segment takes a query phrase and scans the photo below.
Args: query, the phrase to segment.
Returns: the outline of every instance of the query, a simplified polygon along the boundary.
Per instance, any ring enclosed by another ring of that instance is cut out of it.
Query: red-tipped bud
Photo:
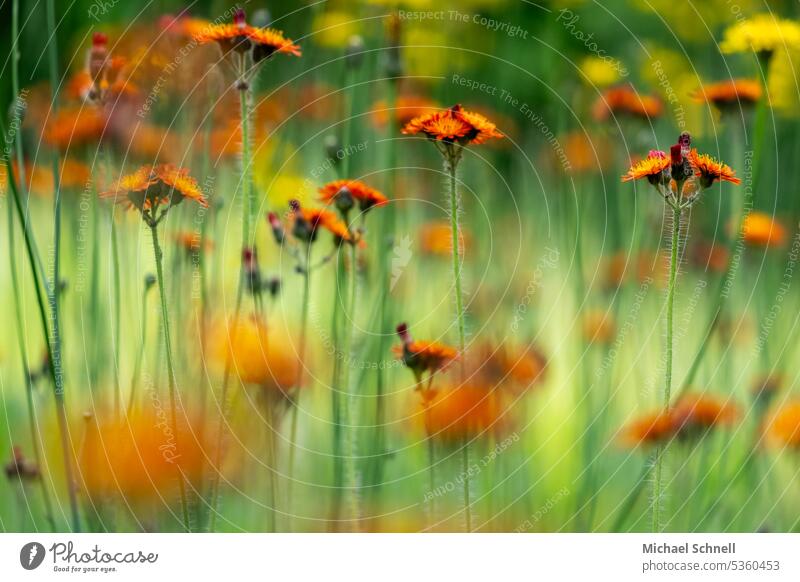
[[[276,213],[272,212],[268,212],[267,219],[269,224],[272,230],[274,238],[279,245],[283,244],[285,237],[285,232],[283,226],[280,221]]]
[[[95,32],[92,37],[92,44],[93,48],[105,48],[108,42],[108,38],[106,34],[101,32]]]
[[[244,9],[240,8],[235,11],[233,19],[234,24],[240,29],[246,28],[246,17]]]
[[[684,131],[680,135],[678,139],[678,144],[681,148],[683,155],[686,156],[689,154],[691,147],[691,137],[689,133]]]
[[[648,157],[661,159],[665,159],[666,158],[666,154],[664,151],[660,150],[650,150],[648,154]]]
[[[670,147],[670,152],[671,164],[674,166],[681,165],[683,162],[683,156],[682,149],[680,144],[676,144]]]
[[[404,321],[396,327],[396,331],[402,342],[406,345],[411,342],[411,338],[409,333],[408,326]]]
[[[257,254],[255,248],[245,247],[242,252],[242,260],[246,270],[252,270],[256,266],[257,262]]]

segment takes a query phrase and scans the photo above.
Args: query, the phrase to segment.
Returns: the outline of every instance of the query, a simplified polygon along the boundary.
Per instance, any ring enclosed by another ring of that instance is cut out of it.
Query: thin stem
[[[355,323],[355,309],[357,293],[357,260],[356,245],[351,243],[348,285],[349,296],[345,315],[345,333],[343,349],[343,363],[341,383],[339,387],[345,395],[346,431],[347,449],[346,456],[347,466],[345,471],[350,502],[351,516],[357,520],[359,516],[359,498],[357,487],[356,435],[352,434],[356,431],[357,418],[356,411],[357,406],[354,402],[353,393],[350,386],[350,374],[352,366],[352,345]]]
[[[341,512],[342,489],[343,485],[342,438],[342,411],[339,376],[341,368],[339,354],[339,347],[341,338],[339,332],[339,322],[341,315],[341,303],[339,299],[339,290],[343,286],[344,272],[344,264],[342,247],[337,247],[336,291],[333,295],[333,306],[331,320],[331,335],[334,348],[334,358],[331,388],[332,426],[333,486],[333,495],[331,511],[331,527],[334,531],[338,531]]]
[[[177,389],[175,372],[172,354],[169,319],[167,306],[166,291],[164,285],[163,269],[162,265],[163,253],[159,244],[157,230],[157,223],[155,222],[150,226],[156,263],[157,277],[161,302],[162,319],[167,365],[171,418],[171,426],[177,451],[180,451],[178,431],[176,396]],[[185,485],[183,476],[178,463],[179,477],[179,484],[183,525],[186,531],[191,531],[189,519]]]
[[[242,202],[243,208],[243,227],[242,248],[249,247],[251,238],[250,225],[252,214],[253,200],[250,175],[250,166],[251,162],[250,158],[249,121],[249,90],[242,87],[239,92],[242,141],[241,154],[242,160],[241,177],[243,198]],[[243,273],[245,266],[243,261],[242,265]]]
[[[51,339],[53,346],[51,353],[53,357],[51,361],[55,383],[54,389],[60,435],[62,443],[66,477],[68,484],[73,531],[80,532],[80,519],[73,475],[72,461],[69,444],[69,431],[65,406],[62,359],[60,307],[60,262],[61,230],[61,195],[58,154],[55,150],[52,156],[52,169],[54,180],[54,209],[53,276],[48,286],[48,301],[51,309],[52,331]],[[57,110],[58,65],[57,38],[55,27],[55,9],[53,0],[46,0],[46,18],[49,37],[48,48],[49,73],[51,88],[50,114],[55,114]]]
[[[450,215],[452,242],[452,262],[456,307],[456,314],[459,338],[459,350],[462,356],[466,348],[466,335],[464,315],[461,266],[459,247],[459,208],[457,188],[457,168],[458,158],[456,154],[452,152],[446,158],[446,164],[448,172],[449,182]],[[471,514],[470,481],[467,471],[468,467],[469,452],[468,450],[469,442],[465,439],[463,446],[463,462],[464,466],[463,493],[466,531],[471,533]],[[463,375],[463,362],[462,364],[462,377]]]
[[[665,382],[663,397],[663,408],[665,413],[669,411],[671,399],[673,364],[673,335],[674,301],[678,270],[678,251],[682,209],[679,202],[671,204],[673,209],[670,264],[666,312]],[[660,444],[655,451],[655,463],[653,487],[652,531],[660,532],[662,528],[660,516],[660,510],[662,491],[663,458],[666,451],[666,446]]]
[[[7,208],[8,212],[9,257],[19,350],[23,373],[25,380],[29,427],[31,432],[34,459],[42,474],[40,481],[42,496],[45,507],[45,516],[52,530],[55,531],[55,523],[50,495],[44,475],[44,467],[38,431],[38,424],[33,396],[33,385],[30,375],[29,360],[23,332],[23,320],[21,310],[20,292],[16,261],[16,238],[13,220],[13,207],[9,204]],[[12,0],[12,41],[13,41],[11,74],[12,78],[12,90],[15,100],[19,98],[19,72],[18,68],[19,60],[19,0]],[[27,198],[25,186],[25,179],[26,175],[22,140],[18,130],[14,135],[15,155],[23,192]],[[18,121],[20,112],[14,109]],[[9,171],[9,181],[14,179]]]
[[[303,269],[303,292],[301,314],[300,334],[298,351],[299,369],[296,388],[297,396],[292,403],[290,426],[290,432],[288,470],[288,478],[289,482],[287,494],[287,510],[291,512],[295,462],[299,398],[302,391],[305,367],[305,356],[307,340],[307,326],[309,311],[311,276],[311,247],[309,243],[306,248],[306,257]]]

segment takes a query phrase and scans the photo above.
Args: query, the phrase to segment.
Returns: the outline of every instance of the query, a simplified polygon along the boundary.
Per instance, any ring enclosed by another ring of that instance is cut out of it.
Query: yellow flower
[[[315,43],[325,47],[334,48],[340,48],[344,47],[350,37],[359,33],[358,20],[353,14],[342,11],[330,11],[319,14],[315,19],[312,26],[313,34],[311,37]]]
[[[738,22],[727,29],[724,34],[723,40],[720,44],[720,48],[723,53],[733,53],[750,51],[771,53],[780,48],[790,49],[800,47],[800,24],[791,20],[779,18],[772,14],[765,14],[755,15],[749,19]]]
[[[614,84],[619,81],[621,71],[625,71],[624,67],[620,62],[613,59],[594,56],[590,56],[583,59],[579,66],[580,70],[586,79],[591,85],[599,87],[606,87]]]

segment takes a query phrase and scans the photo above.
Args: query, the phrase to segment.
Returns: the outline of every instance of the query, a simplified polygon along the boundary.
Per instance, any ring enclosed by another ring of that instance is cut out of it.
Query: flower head
[[[647,445],[660,444],[669,441],[674,435],[674,426],[670,417],[667,413],[661,412],[648,414],[636,419],[624,428],[622,434],[622,439],[625,444],[632,445]]]
[[[722,109],[755,104],[762,97],[762,89],[761,85],[758,81],[749,79],[737,79],[704,85],[691,95],[697,102],[708,102]]]
[[[767,426],[767,435],[771,441],[778,445],[790,447],[796,450],[800,448],[800,401],[793,401],[783,406],[773,414]]]
[[[461,105],[456,105],[448,109],[425,114],[413,119],[403,127],[402,133],[409,135],[415,135],[421,133],[433,140],[451,143],[456,142],[460,144],[481,144],[493,138],[501,138],[505,136],[497,130],[495,125],[482,115],[463,109]]]
[[[338,180],[324,185],[319,191],[321,195],[320,200],[328,204],[335,204],[341,211],[346,212],[352,207],[353,202],[357,201],[362,211],[366,211],[376,206],[381,206],[388,203],[387,197],[377,190],[358,180]]]
[[[246,52],[252,48],[254,61],[258,62],[276,53],[283,53],[301,56],[300,48],[289,39],[284,37],[281,32],[273,29],[254,27],[246,23],[244,10],[240,9],[235,12],[233,23],[221,24],[215,24],[209,23],[204,25],[194,24],[190,31],[194,39],[200,43],[216,42],[225,53],[234,50],[241,52]]]
[[[332,233],[336,242],[355,242],[346,224],[337,217],[332,211],[321,208],[301,208],[297,201],[292,201],[292,233],[296,238],[310,243],[316,241],[320,228]]]
[[[101,197],[108,198],[117,198],[121,195],[125,197],[120,201],[139,210],[147,221],[157,222],[169,208],[179,203],[185,198],[192,199],[207,208],[208,203],[194,178],[189,175],[187,169],[176,167],[170,164],[163,164],[155,166],[144,165],[131,174],[122,177],[106,192],[101,193]],[[159,207],[163,208],[161,216],[156,218],[155,213]]]
[[[4,470],[6,477],[10,480],[14,479],[25,480],[32,480],[38,478],[40,474],[38,466],[33,462],[25,458],[19,445],[12,448],[12,459],[5,465]]]
[[[746,243],[755,246],[768,247],[781,247],[786,244],[787,236],[786,228],[776,219],[772,216],[766,213],[758,211],[753,211],[748,213],[743,222],[743,238]]]
[[[422,225],[419,230],[418,235],[423,252],[427,254],[451,257],[453,244],[452,233],[452,228],[449,222],[445,221],[432,221]],[[461,256],[469,246],[471,242],[471,234],[462,227],[460,227],[458,232],[459,240],[458,251]]]
[[[422,413],[426,431],[430,437],[448,443],[460,442],[465,438],[472,438],[493,433],[504,426],[501,402],[493,389],[477,384],[452,386],[441,390],[424,390],[422,394]]]
[[[433,374],[444,368],[458,357],[458,353],[456,349],[441,343],[433,341],[413,341],[410,336],[407,325],[403,323],[397,326],[397,332],[401,339],[403,345],[394,347],[393,350],[406,366],[410,368],[418,378],[425,372]]]
[[[697,149],[692,149],[689,155],[689,160],[700,182],[701,187],[706,188],[710,187],[715,181],[727,181],[737,185],[741,183],[741,180],[735,176],[735,171],[725,164],[717,161],[707,154],[698,154]]]
[[[716,427],[730,425],[739,417],[738,409],[730,402],[716,398],[710,395],[694,394],[687,394],[680,398],[670,412],[675,431],[678,438],[692,438],[700,435],[706,431]]]
[[[217,341],[216,356],[222,367],[229,367],[242,383],[256,385],[268,389],[284,392],[297,386],[302,364],[298,359],[290,343],[270,332],[263,321],[253,316],[229,320],[219,327],[216,333]]]
[[[663,104],[658,97],[640,94],[627,84],[619,87],[609,88],[598,98],[593,107],[593,115],[596,121],[605,121],[613,115],[626,115],[637,118],[649,119],[660,116],[663,111]]]
[[[723,53],[729,53],[746,52],[751,50],[757,53],[770,53],[782,48],[792,49],[800,47],[800,24],[794,21],[779,18],[772,14],[763,13],[736,23],[725,30],[723,39],[719,46]]]
[[[663,151],[651,151],[647,157],[632,165],[626,174],[621,177],[623,182],[647,178],[651,184],[656,184],[663,183],[667,177],[666,171],[670,168],[671,163],[669,158]]]

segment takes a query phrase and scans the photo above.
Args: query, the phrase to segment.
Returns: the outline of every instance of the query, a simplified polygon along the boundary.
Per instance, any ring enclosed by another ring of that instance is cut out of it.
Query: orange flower
[[[670,167],[670,159],[664,152],[658,151],[651,151],[645,159],[633,164],[626,174],[622,176],[622,181],[625,182],[646,178],[652,184],[663,183],[665,176],[664,172]]]
[[[535,346],[519,347],[506,344],[496,347],[488,343],[478,350],[478,358],[474,364],[477,368],[474,373],[504,388],[509,387],[514,393],[520,393],[544,381],[547,364],[547,360],[544,354]]]
[[[397,332],[402,341],[402,346],[393,346],[393,352],[419,378],[427,371],[431,375],[441,370],[458,357],[458,353],[456,349],[441,343],[433,341],[412,341],[406,323],[397,326]]]
[[[352,207],[354,199],[358,201],[362,211],[366,211],[375,206],[381,206],[388,203],[388,199],[380,192],[357,180],[338,180],[324,185],[319,191],[321,195],[320,200],[328,204],[334,204],[339,208],[345,211]]]
[[[720,426],[733,424],[739,415],[738,409],[732,404],[709,395],[691,394],[686,394],[676,403],[670,413],[678,438],[685,438],[693,437],[713,428]]]
[[[97,423],[93,418],[89,420],[85,439],[82,445],[78,467],[80,478],[89,496],[101,498],[112,496],[121,496],[128,502],[150,502],[162,504],[165,498],[173,498],[177,482],[181,475],[196,487],[201,487],[200,481],[212,448],[202,439],[206,431],[202,430],[197,416],[189,415],[189,425],[180,427],[177,435],[173,433],[171,425],[163,410],[141,413],[129,418],[122,424],[118,421]]]
[[[201,238],[200,233],[196,232],[187,231],[175,233],[174,237],[177,244],[185,250],[187,254],[194,255],[201,251],[207,251],[213,249],[213,243],[209,240],[205,240],[201,250]]]
[[[464,110],[461,105],[456,105],[448,109],[422,115],[411,120],[402,130],[402,134],[413,135],[422,133],[430,139],[448,142],[457,142],[461,144],[481,144],[493,138],[500,138],[504,137],[490,121],[480,114]]]
[[[623,429],[622,439],[625,444],[632,446],[657,444],[669,441],[674,435],[674,425],[669,415],[662,412],[658,412],[645,415],[635,420]]]
[[[703,188],[707,188],[711,186],[713,182],[717,180],[730,182],[737,185],[741,183],[740,179],[735,177],[735,172],[728,166],[715,160],[710,156],[706,154],[698,154],[697,149],[692,149],[689,154],[689,160],[695,170],[695,175],[700,178],[700,184]]]
[[[728,251],[721,245],[710,242],[698,241],[693,245],[690,259],[695,266],[705,270],[709,269],[716,272],[724,272],[727,268],[729,257]]]
[[[707,102],[721,108],[734,107],[756,103],[762,97],[762,89],[761,85],[758,81],[747,79],[736,79],[705,85],[703,86],[692,95],[695,100],[699,102]]]
[[[188,175],[188,169],[178,168],[169,164],[163,164],[156,166],[143,166],[132,174],[124,176],[115,183],[109,191],[103,192],[100,196],[106,198],[118,198],[121,194],[126,197],[121,201],[145,214],[162,205],[167,205],[166,209],[179,203],[186,197],[207,208],[208,203],[194,178]]]
[[[200,43],[216,42],[226,53],[232,50],[244,52],[253,47],[253,59],[257,62],[270,56],[275,53],[284,53],[301,56],[300,48],[289,39],[285,38],[281,32],[273,29],[253,27],[246,23],[244,10],[238,9],[235,14],[233,24],[210,24],[202,25],[195,22],[190,26],[190,31],[194,39]]]
[[[750,245],[768,247],[781,247],[785,245],[787,240],[787,232],[784,226],[776,219],[766,213],[757,211],[752,211],[745,217],[743,225],[743,237],[745,242]]]
[[[614,339],[616,332],[616,327],[612,315],[601,310],[592,310],[585,314],[583,324],[583,333],[585,341],[592,343],[608,344]]]
[[[269,389],[285,392],[297,386],[301,365],[290,342],[276,337],[268,332],[267,326],[261,319],[241,317],[237,320],[231,320],[220,326],[217,332],[217,358],[222,367],[227,365],[232,372],[237,375],[242,383],[256,385]]]
[[[397,123],[402,127],[409,123],[415,118],[435,113],[438,108],[437,104],[433,101],[425,97],[414,95],[401,95],[396,100],[394,109],[390,110],[387,102],[381,101],[375,103],[371,112],[371,117],[373,124],[377,127],[383,127],[391,120]]]
[[[353,242],[351,234],[346,224],[342,221],[332,212],[328,210],[319,208],[299,208],[299,204],[292,214],[293,220],[292,232],[295,237],[303,241],[312,242],[316,240],[320,228],[324,229],[333,234],[334,240],[338,243],[343,241],[348,242]]]
[[[48,145],[63,151],[89,144],[95,144],[100,141],[105,131],[107,120],[100,110],[92,107],[71,107],[60,109],[57,114],[49,119],[43,135],[44,140]]]
[[[612,114],[626,114],[634,117],[648,119],[660,116],[663,111],[663,105],[658,97],[638,94],[632,87],[626,85],[608,89],[598,98],[593,107],[593,115],[596,121],[604,121],[610,118]]]
[[[797,449],[800,445],[800,402],[796,401],[784,405],[778,411],[773,414],[767,427],[767,434],[769,438],[774,444],[784,446],[791,447]]]
[[[708,395],[686,394],[668,411],[661,411],[644,416],[628,425],[623,432],[623,440],[626,444],[635,445],[664,443],[674,438],[687,439],[695,438],[716,427],[730,425],[735,422],[739,415],[738,409],[735,405]]]
[[[422,225],[419,230],[419,240],[424,253],[451,257],[453,244],[452,237],[452,232],[450,223],[446,221],[434,221]],[[463,228],[459,228],[459,254],[462,256],[470,241],[470,234]]]
[[[426,390],[422,399],[423,418],[427,434],[431,437],[448,442],[459,442],[466,438],[473,438],[495,432],[503,427],[503,411],[497,395],[493,391],[482,386],[472,385],[461,385],[441,390]]]

